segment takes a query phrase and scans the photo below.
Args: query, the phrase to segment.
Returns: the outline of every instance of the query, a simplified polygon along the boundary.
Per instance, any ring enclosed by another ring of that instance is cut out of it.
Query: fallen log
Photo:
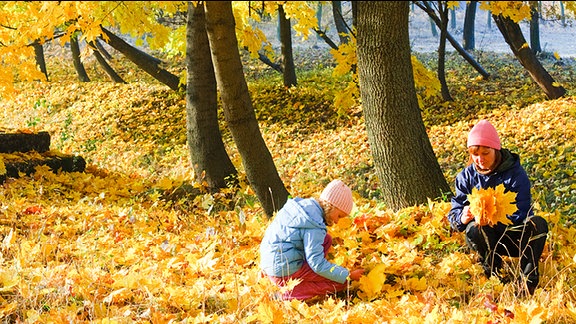
[[[86,161],[80,156],[60,154],[52,151],[48,151],[43,153],[24,153],[0,154],[0,165],[4,164],[5,173],[0,175],[0,184],[4,182],[8,177],[19,178],[21,174],[29,175],[33,174],[37,166],[47,165],[53,173],[61,172],[84,172],[86,165]]]
[[[48,151],[50,146],[50,136],[48,132],[44,131],[32,134],[28,133],[8,133],[0,132],[0,153],[25,152],[35,151],[40,153]]]

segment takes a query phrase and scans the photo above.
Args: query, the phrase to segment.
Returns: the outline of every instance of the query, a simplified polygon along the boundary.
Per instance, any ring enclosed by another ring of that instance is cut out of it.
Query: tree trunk
[[[102,38],[113,48],[117,50],[140,68],[160,82],[166,85],[175,91],[184,90],[185,86],[180,84],[179,77],[160,67],[159,65],[161,61],[132,46],[105,28],[101,28],[106,37]]]
[[[45,57],[43,47],[44,46],[37,41],[33,43],[35,54],[35,56],[36,62],[41,72],[45,75],[46,79],[46,81],[49,81],[49,79],[45,61]]]
[[[349,36],[347,36],[349,32],[345,21],[343,17],[341,1],[332,1],[332,9],[335,27],[338,34],[340,40],[340,44],[347,44],[349,41]]]
[[[428,198],[434,199],[442,196],[450,191],[429,140],[421,115],[414,85],[408,29],[409,2],[382,2],[358,1],[357,49],[360,90],[368,137],[380,183],[383,202],[392,209],[399,209],[427,202]]]
[[[101,53],[104,58],[108,60],[112,60],[112,55],[105,49],[100,40],[100,38],[99,38],[95,40],[94,43],[99,52]]]
[[[534,53],[528,45],[522,33],[520,26],[509,18],[501,15],[493,15],[493,19],[501,32],[505,40],[518,60],[531,76],[534,81],[541,87],[549,99],[558,99],[566,94],[566,90],[554,80],[541,64]]]
[[[70,39],[70,44],[72,56],[73,64],[79,80],[81,82],[90,82],[90,78],[88,76],[84,66],[81,60],[80,48],[79,46],[78,39],[75,33]]]
[[[530,1],[531,14],[530,25],[530,45],[534,53],[537,54],[542,52],[540,41],[539,26],[539,20],[538,1]]]
[[[267,216],[272,217],[276,211],[282,207],[287,200],[288,192],[279,176],[273,160],[260,131],[244,75],[235,32],[235,25],[231,1],[207,1],[205,5],[208,37],[219,91],[221,96],[225,119],[228,124],[242,160],[247,177],[259,200]]]
[[[92,42],[88,44],[93,48],[93,54],[99,64],[112,81],[118,83],[126,83],[116,72],[108,63],[106,60],[98,50],[95,45]]]
[[[490,74],[482,68],[468,52],[462,48],[456,39],[448,32],[447,35],[447,39],[460,55],[473,67],[482,75],[484,79],[488,79],[490,76]],[[441,22],[440,18],[436,15],[434,11],[429,5],[427,1],[414,2],[415,6],[416,5],[427,13],[432,21],[438,26],[441,26]]]
[[[475,18],[477,6],[477,1],[471,1],[467,3],[466,7],[464,23],[463,34],[463,48],[468,51],[471,51],[475,49]]]
[[[297,86],[297,80],[293,56],[292,40],[291,31],[291,24],[290,19],[287,19],[284,10],[282,6],[278,6],[279,22],[280,34],[281,50],[283,66],[283,78],[284,86],[286,87]]]
[[[443,5],[443,1],[438,1],[438,8],[440,15],[441,20],[440,33],[440,37],[438,53],[438,68],[437,72],[439,81],[441,85],[441,94],[444,101],[454,101],[450,94],[447,84],[445,74],[446,48],[446,40],[448,32],[448,16],[449,10],[447,6]]]
[[[187,116],[187,135],[189,151],[197,182],[206,182],[210,189],[226,188],[228,182],[233,183],[237,178],[237,172],[226,151],[219,128],[217,109],[217,88],[205,24],[204,6],[194,5],[188,1],[186,48],[187,76],[186,106]]]

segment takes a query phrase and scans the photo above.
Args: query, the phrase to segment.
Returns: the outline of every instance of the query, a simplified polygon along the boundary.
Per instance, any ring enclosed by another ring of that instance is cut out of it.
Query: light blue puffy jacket
[[[263,271],[268,275],[278,277],[288,276],[300,269],[304,261],[308,263],[311,269],[319,275],[339,283],[344,283],[349,274],[348,269],[329,262],[324,255],[323,244],[327,231],[323,218],[323,211],[319,203],[313,198],[304,199],[300,198],[288,199],[284,206],[277,214],[267,229],[260,246],[260,264]]]

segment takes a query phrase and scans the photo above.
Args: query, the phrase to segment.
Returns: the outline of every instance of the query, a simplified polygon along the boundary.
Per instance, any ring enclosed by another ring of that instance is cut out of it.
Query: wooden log
[[[30,175],[34,173],[36,166],[46,165],[54,172],[84,172],[86,166],[86,162],[83,157],[80,156],[59,154],[49,151],[41,154],[35,154],[30,157],[26,157],[26,154],[19,155],[13,154],[9,156],[4,154],[3,158],[3,162],[7,173],[0,175],[0,184],[4,182],[8,177],[17,178],[22,174]]]
[[[30,133],[8,133],[0,132],[0,153],[25,152],[36,151],[41,153],[49,150],[50,144],[50,136],[48,132],[41,132],[29,134]]]

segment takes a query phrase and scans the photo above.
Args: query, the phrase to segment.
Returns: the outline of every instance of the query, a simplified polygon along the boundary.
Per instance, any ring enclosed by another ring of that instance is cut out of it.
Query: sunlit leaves
[[[484,10],[489,11],[494,15],[501,15],[505,17],[508,17],[517,23],[524,19],[531,17],[530,8],[528,2],[520,1],[480,1],[480,9]]]
[[[498,223],[506,224],[512,224],[512,221],[507,217],[517,211],[516,200],[516,193],[510,191],[506,192],[503,183],[493,188],[473,188],[471,194],[467,196],[470,203],[470,211],[475,218],[476,222],[479,226],[494,226]]]
[[[352,216],[329,228],[335,243],[328,255],[337,263],[351,268],[362,267],[367,270],[360,282],[351,283],[349,291],[316,303],[276,301],[274,297],[280,290],[258,271],[258,246],[268,222],[247,185],[237,195],[229,191],[171,198],[170,194],[192,178],[186,146],[184,100],[169,95],[160,86],[142,81],[121,86],[98,81],[88,85],[76,84],[69,75],[55,74],[57,83],[24,85],[25,92],[10,101],[0,101],[0,119],[8,129],[50,130],[59,150],[84,156],[90,164],[85,173],[54,173],[42,167],[33,176],[7,180],[0,189],[0,261],[4,270],[0,276],[0,316],[19,316],[27,321],[96,322],[203,322],[378,323],[382,322],[429,323],[505,323],[534,321],[573,322],[576,309],[573,295],[576,230],[570,224],[574,211],[573,174],[576,164],[573,130],[576,118],[572,97],[530,105],[536,100],[516,69],[495,64],[506,82],[496,84],[477,79],[476,74],[455,68],[453,73],[465,75],[466,100],[455,101],[440,111],[425,115],[431,140],[447,177],[451,180],[466,162],[465,138],[470,126],[469,116],[483,116],[498,123],[504,145],[518,151],[534,185],[535,212],[549,220],[550,236],[541,261],[541,285],[533,298],[516,297],[516,285],[485,278],[474,254],[467,250],[463,235],[451,230],[445,218],[451,204],[443,200],[392,212],[379,202],[378,180],[374,175],[362,117],[359,110],[345,118],[339,117],[331,103],[333,93],[342,90],[342,79],[331,77],[331,70],[315,70],[293,90],[262,86],[267,79],[259,78],[260,86],[251,88],[264,135],[286,185],[294,196],[316,196],[332,177],[344,178],[354,189],[356,206]],[[241,168],[233,142],[223,126],[223,132],[229,152]],[[518,269],[518,259],[505,259],[507,267]],[[34,129],[26,125],[31,118],[39,121]],[[74,140],[60,141],[66,131]],[[488,308],[484,303],[487,294],[493,295]]]

